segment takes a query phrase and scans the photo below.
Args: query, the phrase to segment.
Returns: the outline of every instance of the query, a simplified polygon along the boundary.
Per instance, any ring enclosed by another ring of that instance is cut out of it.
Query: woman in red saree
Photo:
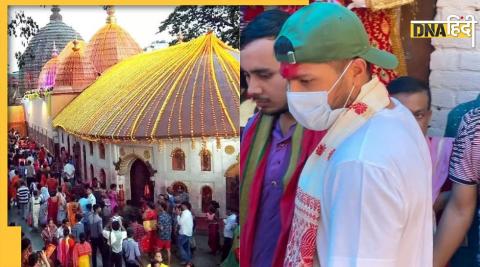
[[[59,204],[58,200],[58,196],[51,192],[50,194],[50,198],[48,199],[47,218],[48,222],[50,220],[57,220],[58,210]]]
[[[156,248],[157,240],[156,229],[157,231],[157,214],[153,203],[149,202],[147,205],[147,208],[143,216],[144,222],[143,221],[144,226],[145,234],[140,243],[141,248],[142,252],[147,253],[154,253]]]
[[[214,256],[217,253],[220,248],[220,239],[219,228],[217,212],[217,208],[212,205],[209,206],[209,211],[207,212],[208,230],[208,244],[211,250],[211,252]]]
[[[10,199],[12,199],[16,200],[17,190],[18,187],[21,179],[19,175],[18,176],[18,171],[16,171],[16,174],[12,179],[10,183],[9,189],[10,195]]]
[[[72,267],[73,265],[72,255],[75,244],[74,238],[70,236],[70,232],[68,228],[64,228],[64,237],[59,240],[57,250],[57,258],[60,263],[62,267]]]
[[[47,178],[47,174],[45,172],[41,172],[41,176],[40,183],[41,187],[45,187],[46,185]]]
[[[86,240],[85,234],[83,233],[79,234],[80,243],[75,244],[75,245],[73,249],[73,267],[90,267],[90,258],[92,254],[92,249],[90,244]]]

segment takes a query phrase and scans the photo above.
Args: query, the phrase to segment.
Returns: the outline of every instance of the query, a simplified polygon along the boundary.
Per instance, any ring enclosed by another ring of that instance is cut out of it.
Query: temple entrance
[[[145,163],[141,159],[136,159],[133,163],[130,170],[130,181],[131,199],[132,205],[140,206],[140,202],[142,197],[149,196],[145,199],[148,201],[153,201],[154,191],[153,185],[150,180],[150,173]]]

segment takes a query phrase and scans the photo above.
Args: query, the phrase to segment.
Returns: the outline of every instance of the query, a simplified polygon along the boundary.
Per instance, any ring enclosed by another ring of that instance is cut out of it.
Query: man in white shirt
[[[63,171],[66,175],[67,178],[71,183],[75,173],[75,168],[73,164],[69,162],[64,166]]]
[[[15,166],[11,165],[13,166],[10,166],[9,179],[10,182],[16,174],[15,173]]]
[[[96,199],[92,191],[92,188],[89,186],[86,190],[89,202],[90,200],[90,202],[93,208],[93,205],[96,205]]]
[[[113,264],[109,266],[122,267],[122,248],[123,240],[127,238],[127,234],[125,230],[124,229],[120,227],[120,223],[117,221],[113,221],[111,225],[111,231],[105,230],[103,230],[102,234],[107,240],[108,245],[110,246],[112,251],[111,264]]]
[[[29,165],[33,165],[35,161],[35,160],[32,154],[28,154],[30,155],[26,158],[27,162],[29,161],[30,162]]]
[[[282,75],[290,81],[287,96],[290,111],[298,123],[311,130],[327,130],[326,134],[306,163],[299,180],[296,196],[294,215],[284,261],[284,266],[363,267],[421,267],[432,266],[432,200],[431,161],[427,144],[420,128],[409,110],[398,101],[389,97],[386,88],[378,78],[370,74],[370,63],[388,69],[394,68],[399,64],[394,55],[371,46],[366,32],[360,20],[352,11],[338,4],[317,2],[301,8],[286,21],[274,44],[276,57],[281,63]]]
[[[224,222],[224,242],[222,250],[222,261],[227,257],[233,243],[233,241],[234,231],[237,225],[237,216],[234,212],[230,211],[227,211],[228,217],[223,220]]]
[[[191,262],[191,258],[190,239],[193,234],[193,217],[188,207],[188,203],[184,202],[181,205],[181,211],[177,215],[177,222],[179,227],[178,246],[180,251],[180,255],[182,262],[182,264],[186,264]]]

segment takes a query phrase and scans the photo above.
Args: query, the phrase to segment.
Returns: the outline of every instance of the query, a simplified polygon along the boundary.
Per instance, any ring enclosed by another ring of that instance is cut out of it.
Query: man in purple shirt
[[[243,176],[241,191],[246,190],[241,194],[250,194],[248,198],[248,204],[240,203],[249,207],[241,211],[241,244],[240,248],[242,257],[241,266],[263,267],[276,266],[275,257],[281,257],[285,250],[287,233],[283,229],[289,216],[281,210],[281,203],[286,202],[293,203],[293,199],[285,201],[286,188],[295,188],[297,179],[295,174],[291,171],[286,171],[304,165],[302,160],[296,160],[298,156],[304,154],[299,150],[309,151],[303,146],[302,139],[303,129],[295,120],[288,110],[286,95],[287,82],[281,75],[279,62],[274,58],[273,44],[278,33],[289,14],[279,10],[270,10],[260,14],[244,28],[241,34],[240,42],[241,56],[241,68],[248,85],[247,93],[255,101],[259,112],[252,117],[247,124],[242,136],[241,149],[248,150],[248,156],[253,158],[251,150],[258,145],[258,139],[265,138],[266,152],[258,157],[266,163],[256,162],[247,162],[246,166],[240,166],[245,170],[252,169]],[[246,186],[247,181],[253,181],[251,186]],[[295,145],[291,144],[296,132]],[[242,219],[252,220],[246,224]],[[292,146],[297,149],[292,152]],[[244,198],[240,201],[247,202]],[[294,168],[289,168],[291,164]]]

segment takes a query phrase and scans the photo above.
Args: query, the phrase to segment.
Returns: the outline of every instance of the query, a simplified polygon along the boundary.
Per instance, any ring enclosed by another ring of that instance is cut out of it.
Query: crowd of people
[[[16,209],[17,214],[31,227],[30,232],[40,234],[44,242],[43,250],[33,252],[31,240],[22,236],[22,267],[44,266],[83,267],[98,266],[98,260],[104,266],[126,267],[141,266],[162,267],[169,266],[172,261],[172,248],[176,249],[180,261],[183,266],[193,266],[192,257],[195,247],[195,217],[191,211],[188,192],[181,189],[175,191],[169,186],[164,194],[160,194],[156,202],[142,198],[138,206],[132,205],[131,200],[123,201],[116,184],[111,184],[107,190],[106,185],[93,178],[91,183],[86,183],[76,176],[72,156],[63,147],[59,156],[55,157],[47,150],[28,137],[21,137],[13,128],[9,133],[9,209]],[[214,255],[221,251],[226,256],[230,250],[233,232],[237,224],[237,216],[233,213],[224,220],[225,244],[220,251],[218,203],[213,200],[209,208],[209,230],[209,244]]]

